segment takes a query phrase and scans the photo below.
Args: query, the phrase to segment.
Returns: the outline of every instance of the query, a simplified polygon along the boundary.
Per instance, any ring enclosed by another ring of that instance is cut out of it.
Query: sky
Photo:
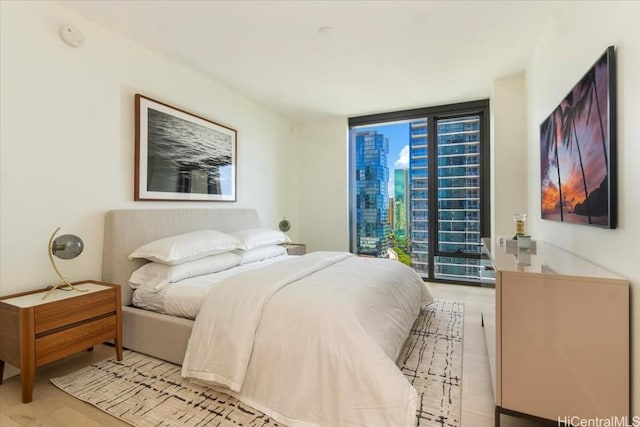
[[[387,158],[390,178],[388,186],[389,192],[389,196],[393,198],[394,178],[394,169],[409,168],[409,127],[410,121],[398,122],[391,124],[385,124],[358,128],[358,131],[375,131],[387,137],[389,141],[389,153]]]

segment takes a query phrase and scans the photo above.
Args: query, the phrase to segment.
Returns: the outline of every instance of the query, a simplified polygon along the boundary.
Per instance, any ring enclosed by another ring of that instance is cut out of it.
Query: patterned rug
[[[88,403],[125,422],[138,427],[155,426],[215,426],[278,427],[278,423],[232,397],[185,381],[180,377],[180,367],[148,356],[130,351],[125,351],[123,361],[112,359],[104,360],[63,377],[50,379],[54,385],[75,397]],[[418,392],[418,406],[416,414],[416,426],[460,427],[462,372],[463,302],[436,300],[431,304],[424,307],[414,325],[397,362],[402,371]]]

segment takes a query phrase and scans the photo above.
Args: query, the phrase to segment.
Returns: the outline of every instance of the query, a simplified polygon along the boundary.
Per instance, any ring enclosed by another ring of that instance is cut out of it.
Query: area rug
[[[88,403],[125,422],[137,427],[158,426],[219,426],[276,427],[280,425],[263,414],[227,395],[187,382],[181,378],[179,366],[141,354],[126,350],[122,361],[110,359],[99,362],[63,377],[50,379],[54,385],[73,396]],[[403,373],[418,392],[418,406],[416,414],[416,426],[460,427],[462,376],[463,303],[458,301],[436,300],[422,309],[401,352],[398,363]]]

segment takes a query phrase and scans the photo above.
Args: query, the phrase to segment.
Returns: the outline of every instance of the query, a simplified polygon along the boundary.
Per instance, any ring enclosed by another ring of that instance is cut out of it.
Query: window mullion
[[[428,124],[428,155],[429,159],[428,180],[429,196],[428,194],[429,237],[428,276],[430,279],[435,277],[435,256],[437,251],[438,233],[438,222],[437,218],[438,208],[438,194],[437,190],[438,176],[437,130],[435,115],[429,115],[427,120]]]

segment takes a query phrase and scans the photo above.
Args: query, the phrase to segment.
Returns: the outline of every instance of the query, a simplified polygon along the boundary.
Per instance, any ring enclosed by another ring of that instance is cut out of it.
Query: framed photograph
[[[615,229],[617,216],[616,123],[616,83],[615,50],[611,45],[598,59],[540,126],[541,174],[541,214],[543,219]]]
[[[135,98],[135,177],[134,200],[177,201],[236,201],[236,155],[237,131],[230,128],[136,93]]]

